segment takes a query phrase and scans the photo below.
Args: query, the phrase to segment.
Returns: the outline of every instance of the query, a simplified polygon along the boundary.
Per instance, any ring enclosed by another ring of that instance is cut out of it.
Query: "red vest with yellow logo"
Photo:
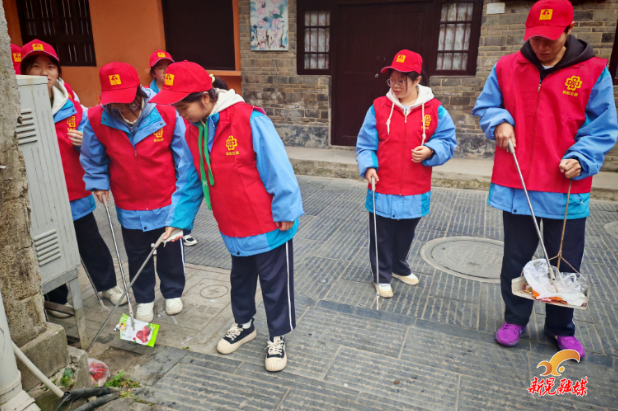
[[[528,190],[547,192],[567,193],[569,181],[559,170],[559,165],[568,148],[575,144],[575,136],[586,120],[585,110],[593,87],[606,66],[606,60],[596,57],[550,74],[540,84],[540,75],[536,67],[519,52],[501,58],[496,65],[496,74],[503,97],[504,107],[515,120],[516,155]],[[497,146],[495,154],[492,182],[499,185],[514,188],[522,188],[517,170],[511,153]],[[592,177],[580,180],[573,181],[571,192],[575,194],[590,193]]]
[[[428,193],[431,189],[432,168],[412,161],[412,150],[421,145],[423,132],[422,127],[425,129],[427,143],[436,129],[438,121],[438,109],[441,104],[438,100],[432,99],[425,104],[423,120],[421,107],[414,108],[408,115],[406,119],[402,110],[398,107],[394,108],[390,123],[390,134],[388,131],[387,122],[391,113],[392,103],[388,97],[384,96],[374,100],[374,108],[379,141],[377,155],[379,168],[378,173],[380,181],[376,183],[376,193],[407,196]]]
[[[153,210],[167,206],[171,204],[171,199],[176,187],[176,174],[174,160],[171,145],[176,124],[176,110],[171,106],[165,106],[157,105],[156,109],[163,119],[162,128],[142,140],[133,147],[124,131],[102,124],[102,107],[98,105],[88,110],[88,119],[97,138],[105,148],[110,160],[109,166],[110,186],[116,204],[119,208],[127,210]]]
[[[221,232],[228,237],[245,237],[258,235],[273,231],[277,227],[273,220],[272,209],[273,196],[266,191],[257,168],[250,119],[254,107],[245,103],[237,103],[219,113],[219,120],[210,155],[210,161],[215,185],[209,186],[212,210]],[[193,125],[188,125],[186,138],[192,153],[196,170],[200,175],[200,153],[198,145],[199,129]],[[208,168],[204,158],[204,166],[207,174]],[[263,113],[261,107],[256,109]]]
[[[68,130],[77,130],[83,116],[83,110],[80,104],[71,99],[69,100],[73,103],[76,113],[70,117],[59,121],[55,123],[55,127],[63,168],[68,193],[70,202],[72,201],[86,197],[91,194],[85,188],[85,183],[83,179],[85,173],[80,163],[79,158],[80,154],[68,137]]]

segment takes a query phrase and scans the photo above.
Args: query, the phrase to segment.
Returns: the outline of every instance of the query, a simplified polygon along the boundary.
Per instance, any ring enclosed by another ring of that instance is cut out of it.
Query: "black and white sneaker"
[[[243,344],[252,340],[258,335],[254,325],[254,321],[252,318],[250,327],[245,329],[241,324],[235,324],[229,329],[224,338],[220,340],[217,346],[217,351],[222,354],[229,354],[235,351],[243,345]]]
[[[267,371],[275,372],[283,370],[287,364],[287,357],[285,349],[285,341],[283,336],[279,337],[275,337],[272,341],[267,341],[267,346],[268,352],[265,361],[265,367]]]
[[[183,237],[183,242],[184,246],[193,246],[197,245],[197,241],[192,235],[188,234]]]

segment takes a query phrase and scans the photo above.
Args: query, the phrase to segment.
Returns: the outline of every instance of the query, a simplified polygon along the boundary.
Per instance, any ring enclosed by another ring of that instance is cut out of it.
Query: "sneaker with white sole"
[[[267,346],[268,352],[265,361],[265,367],[267,371],[274,372],[281,371],[286,367],[287,363],[287,357],[285,349],[285,341],[283,336],[279,337],[275,337],[273,341],[267,340]]]
[[[116,305],[120,300],[124,293],[118,286],[116,286],[108,290],[102,292],[102,296],[103,298],[107,298],[113,305]],[[127,298],[125,297],[120,305],[124,305],[127,304]]]
[[[73,316],[70,314],[58,311],[50,310],[48,309],[47,311],[48,315],[52,316],[56,318],[67,318]],[[67,303],[63,305],[67,307],[73,308],[72,305]]]
[[[419,280],[417,276],[416,275],[412,273],[406,276],[404,276],[393,273],[392,276],[397,279],[406,284],[411,285],[417,285],[419,284]]]
[[[393,296],[393,291],[390,284],[380,284],[379,286],[379,293],[380,297],[385,298],[392,298]],[[378,288],[378,286],[374,283],[373,283],[375,288]]]
[[[193,246],[197,245],[197,240],[190,234],[183,236],[183,242],[184,246]]]
[[[154,318],[154,302],[146,303],[138,304],[136,313],[135,318],[138,320],[150,323]]]
[[[252,340],[258,335],[254,325],[254,321],[252,318],[251,325],[247,328],[243,328],[242,325],[236,323],[229,329],[224,338],[220,340],[217,346],[217,351],[222,354],[229,354],[235,351],[243,345],[243,344]]]
[[[183,304],[181,298],[173,298],[171,299],[166,299],[165,301],[166,309],[166,313],[169,315],[174,315],[180,313],[183,309]]]

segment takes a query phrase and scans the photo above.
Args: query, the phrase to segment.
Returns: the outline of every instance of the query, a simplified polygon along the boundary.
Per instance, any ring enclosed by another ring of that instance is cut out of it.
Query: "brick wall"
[[[276,126],[278,132],[286,145],[323,148],[329,145],[330,76],[297,76],[296,65],[297,29],[296,24],[296,0],[289,0],[289,50],[285,52],[252,51],[250,45],[250,11],[249,0],[239,0],[242,82],[243,96],[248,103],[263,107]]]

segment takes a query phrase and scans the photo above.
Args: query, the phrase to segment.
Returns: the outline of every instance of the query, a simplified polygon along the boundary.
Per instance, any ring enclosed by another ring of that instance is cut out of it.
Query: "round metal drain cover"
[[[503,251],[503,243],[499,241],[472,237],[447,237],[433,240],[424,245],[421,250],[421,256],[430,265],[440,270],[459,277],[485,282],[499,283]]]
[[[616,238],[618,238],[618,222],[613,222],[606,224],[604,227],[607,232],[611,235]]]

